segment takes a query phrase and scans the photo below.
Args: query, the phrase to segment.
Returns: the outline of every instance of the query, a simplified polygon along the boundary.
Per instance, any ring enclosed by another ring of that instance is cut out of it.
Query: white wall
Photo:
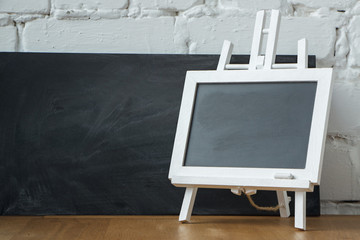
[[[360,2],[355,0],[196,0],[17,0],[0,0],[0,51],[49,52],[95,52],[118,53],[210,53],[219,54],[224,39],[233,41],[235,45],[234,52],[240,54],[249,54],[256,11],[262,9],[280,9],[282,14],[281,29],[279,39],[278,54],[296,54],[297,40],[306,36],[309,42],[309,53],[317,56],[317,67],[335,67],[336,82],[330,118],[321,189],[322,213],[335,213],[360,214],[360,173]],[[343,203],[344,200],[356,201],[352,203]]]

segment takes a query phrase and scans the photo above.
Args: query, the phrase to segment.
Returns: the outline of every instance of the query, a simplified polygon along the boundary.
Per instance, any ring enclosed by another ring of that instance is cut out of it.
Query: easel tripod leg
[[[187,187],[185,191],[185,193],[182,205],[181,210],[179,217],[179,221],[182,222],[189,222],[190,220],[194,204],[198,188],[196,187]]]
[[[282,217],[289,217],[290,215],[289,201],[289,197],[287,196],[287,192],[285,191],[276,191],[277,193],[278,203],[280,207],[279,209],[281,218]]]
[[[306,230],[306,192],[295,192],[295,228]]]

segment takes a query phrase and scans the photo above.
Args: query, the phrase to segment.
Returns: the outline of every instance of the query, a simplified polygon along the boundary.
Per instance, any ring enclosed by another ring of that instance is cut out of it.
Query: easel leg
[[[188,187],[186,189],[182,205],[181,210],[179,217],[179,221],[185,223],[185,222],[189,222],[191,217],[192,212],[196,196],[198,188],[196,187]]]
[[[287,192],[285,191],[276,191],[277,193],[278,203],[280,207],[279,212],[280,210],[280,216],[283,217],[289,217],[290,215],[289,201],[289,197],[287,196]]]
[[[295,192],[295,228],[306,230],[306,192]]]

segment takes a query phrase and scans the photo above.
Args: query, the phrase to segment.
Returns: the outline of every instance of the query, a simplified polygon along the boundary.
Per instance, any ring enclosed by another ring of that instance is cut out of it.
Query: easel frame
[[[332,69],[307,69],[307,43],[305,39],[298,41],[298,64],[275,64],[275,56],[280,16],[278,10],[272,10],[270,25],[269,29],[264,29],[264,11],[258,11],[255,27],[253,42],[249,64],[229,64],[232,52],[232,43],[228,41],[224,42],[217,69],[216,71],[188,71],[186,77],[174,146],[169,174],[172,184],[179,187],[186,187],[185,194],[180,214],[179,221],[184,222],[190,221],[191,214],[198,188],[228,188],[235,194],[239,195],[243,192],[250,194],[256,193],[256,190],[276,190],[280,208],[281,218],[290,216],[289,201],[286,191],[295,191],[295,228],[306,230],[306,191],[313,191],[314,185],[320,184],[322,162],[332,86]],[[197,85],[203,83],[287,82],[308,82],[317,82],[316,95],[309,141],[309,145],[305,169],[248,168],[204,167],[192,167],[183,165],[188,137]],[[263,34],[269,34],[265,56],[259,56]],[[262,176],[256,178],[252,176]]]

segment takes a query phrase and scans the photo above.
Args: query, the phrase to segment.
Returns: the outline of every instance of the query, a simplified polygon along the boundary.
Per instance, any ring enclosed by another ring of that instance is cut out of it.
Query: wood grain
[[[293,227],[294,218],[240,216],[194,216],[191,224],[182,224],[177,221],[177,216],[52,216],[36,217],[32,216],[24,217],[14,217],[2,216],[0,219],[0,240],[26,240],[35,239],[48,240],[73,240],[103,239],[107,240],[114,239],[154,239],[158,240],[165,239],[207,240],[216,239],[284,239],[289,240],[294,239],[299,240],[306,239],[325,240],[338,239],[360,239],[360,216],[332,216],[308,217],[308,230],[304,231],[298,230]]]

